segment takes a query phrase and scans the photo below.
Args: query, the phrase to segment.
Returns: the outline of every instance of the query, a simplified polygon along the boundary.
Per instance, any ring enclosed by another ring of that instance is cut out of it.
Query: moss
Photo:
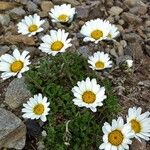
[[[78,54],[72,53],[65,53],[53,57],[49,57],[45,59],[41,60],[38,66],[34,67],[26,74],[25,78],[28,86],[32,93],[36,94],[40,92],[47,96],[50,102],[50,106],[51,110],[48,116],[48,121],[44,127],[47,132],[47,136],[44,141],[47,149],[52,150],[79,150],[77,149],[83,150],[87,150],[98,149],[99,146],[102,140],[102,133],[101,129],[105,121],[109,121],[116,115],[119,110],[117,100],[112,88],[111,82],[107,78],[102,81],[96,76],[95,72],[89,69],[88,65],[87,60]],[[107,98],[104,103],[104,106],[98,107],[98,111],[94,114],[91,110],[84,108],[80,108],[72,103],[73,96],[71,91],[72,87],[76,85],[77,81],[81,81],[87,77],[96,78],[100,85],[102,85],[106,87]],[[67,122],[69,122],[68,125],[68,133],[66,130]],[[69,146],[66,146],[65,144],[69,143]]]

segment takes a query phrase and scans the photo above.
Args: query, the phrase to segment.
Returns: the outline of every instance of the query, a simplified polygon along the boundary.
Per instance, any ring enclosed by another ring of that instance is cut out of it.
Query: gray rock
[[[142,0],[125,0],[125,4],[127,4],[129,6],[134,6],[139,2]]]
[[[121,15],[119,14],[123,12],[123,9],[117,6],[115,6],[111,7],[111,9],[109,10],[109,14],[112,15]]]
[[[19,107],[31,97],[31,94],[29,90],[28,91],[24,82],[24,78],[19,79],[17,78],[15,79],[11,82],[7,88],[5,95],[5,102],[10,108],[15,109]]]
[[[146,53],[150,56],[150,46],[149,45],[145,45],[145,49]]]
[[[150,85],[150,80],[143,80],[145,81],[140,81],[138,84],[138,85],[148,87],[149,89]]]
[[[12,113],[2,108],[0,108],[0,149],[4,147],[7,148],[12,148],[20,150],[25,146],[26,136],[26,127],[22,121]]]
[[[9,15],[5,14],[0,14],[0,24],[4,25],[5,27],[5,25],[8,26],[10,21],[10,19]]]
[[[28,1],[27,6],[28,11],[31,12],[37,12],[38,8],[37,10],[37,5],[31,1]]]
[[[84,18],[88,18],[86,17],[91,18],[102,17],[103,16],[103,12],[100,10],[101,6],[100,8],[101,4],[101,1],[91,1],[93,2],[90,1],[88,5],[81,5],[76,7],[77,14],[77,18],[83,19]]]
[[[119,19],[118,23],[121,25],[123,25],[125,23],[123,19]]]
[[[55,7],[54,6],[52,2],[50,1],[42,1],[41,3],[41,7],[42,11],[47,12],[49,12],[51,8]]]
[[[110,50],[110,54],[115,57],[118,58],[118,55],[115,49],[114,48]]]
[[[91,55],[92,55],[88,47],[89,46],[81,46],[80,48],[79,46],[79,51],[83,56],[83,57],[87,58]]]
[[[122,15],[122,19],[124,20],[129,24],[137,25],[138,24],[142,23],[142,19],[135,15],[130,13],[124,12]]]
[[[82,18],[87,18],[89,16],[90,8],[89,6],[78,6],[77,8],[76,6],[77,18],[84,19]]]
[[[89,5],[90,7],[90,9],[89,18],[93,19],[94,18],[103,17],[104,11],[105,10],[101,7],[102,5],[102,1],[97,0],[95,1],[90,1]]]
[[[141,142],[137,140],[133,140],[133,143],[131,145],[131,150],[148,150],[146,147],[146,143],[143,139],[142,141],[143,142]]]
[[[10,16],[15,19],[17,19],[25,15],[26,14],[25,10],[21,7],[16,7],[18,8],[15,8],[9,11]]]
[[[148,9],[148,5],[146,5],[143,3],[139,5],[138,9],[139,11],[137,12],[141,15],[145,15],[147,13]]]
[[[16,0],[16,2],[26,5],[29,0]]]
[[[41,4],[41,1],[43,0],[31,0],[36,4]]]
[[[120,56],[124,55],[124,51],[123,46],[124,46],[121,42],[119,43],[120,42],[115,42],[115,44],[118,50],[118,55]]]
[[[146,26],[149,27],[150,27],[150,20],[147,20],[145,23]]]
[[[143,52],[141,44],[138,42],[134,42],[136,43],[129,43],[129,46],[132,51],[130,52],[132,52],[131,55],[132,55],[134,59],[139,60],[141,60],[143,57]]]
[[[123,34],[123,39],[129,42],[136,42],[137,41],[142,42],[142,39],[138,34],[134,33],[127,33]]]
[[[0,46],[0,56],[6,53],[10,50],[10,49],[11,48],[6,45],[2,46]]]
[[[59,4],[68,3],[72,5],[72,6],[76,6],[81,4],[77,1],[79,0],[53,0],[51,1],[55,4]]]

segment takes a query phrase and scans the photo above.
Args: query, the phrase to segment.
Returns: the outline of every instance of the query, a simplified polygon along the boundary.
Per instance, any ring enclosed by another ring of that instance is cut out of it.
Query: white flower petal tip
[[[143,139],[147,141],[149,141],[150,139],[150,112],[148,111],[144,113],[142,113],[142,108],[138,107],[140,108],[132,107],[134,108],[129,108],[128,112],[127,121],[130,124],[132,129],[134,133],[135,138],[139,140],[140,142],[141,140],[142,139]]]
[[[127,67],[130,68],[133,66],[133,60],[126,60]]]
[[[76,12],[75,13],[75,8],[72,8],[70,4],[63,4],[61,5],[55,5],[54,8],[51,9],[49,14],[51,17],[52,18],[52,22],[55,22],[68,23],[72,22],[73,19]]]
[[[99,83],[98,85],[96,79],[94,79],[90,80],[90,78],[86,78],[85,82],[84,80],[80,81],[77,82],[77,86],[74,86],[72,89],[73,94],[75,98],[73,100],[74,104],[80,107],[84,107],[92,109],[91,110],[91,111],[96,112],[98,106],[102,106],[103,104],[104,99],[106,99],[105,90],[105,88],[104,87],[100,87]]]
[[[69,39],[67,39],[69,34],[70,33],[66,33],[65,30],[57,29],[59,30],[52,30],[50,31],[50,35],[46,35],[43,37],[42,38],[43,43],[40,44],[39,49],[43,52],[50,54],[54,56],[59,53],[62,53],[66,51],[66,49],[72,46],[70,37]]]
[[[30,61],[29,60],[30,56],[28,54],[30,53],[27,51],[23,51],[23,53],[21,54],[18,49],[15,49],[12,55],[6,54],[2,55],[0,58],[0,71],[4,73],[1,74],[1,78],[4,80],[9,78],[13,76],[18,76],[16,77],[20,78],[22,77],[22,73],[28,71],[29,69],[28,65],[30,65]]]
[[[18,33],[20,33],[24,35],[28,35],[29,37],[34,35],[39,32],[43,31],[43,28],[41,27],[44,22],[45,22],[44,20],[40,20],[40,16],[36,14],[33,15],[25,16],[24,19],[20,20],[22,21],[17,24],[18,28]]]
[[[90,56],[88,60],[89,65],[90,63],[90,68],[92,68],[94,70],[102,70],[106,68],[111,68],[112,66],[112,61],[110,59],[109,55],[104,53],[105,52],[97,52],[92,55],[94,56]]]
[[[98,18],[98,19],[91,20],[86,22],[82,27],[80,32],[82,32],[80,33],[86,37],[83,40],[83,41],[88,42],[88,41],[95,42],[96,45],[99,41],[104,40],[112,40],[119,35],[119,32],[116,26],[115,25],[111,25],[109,21],[103,20]]]
[[[48,114],[50,110],[49,106],[50,104],[51,103],[47,102],[47,97],[43,97],[42,94],[38,93],[40,94],[34,95],[34,97],[30,98],[29,101],[28,100],[26,104],[23,104],[24,108],[23,107],[22,112],[25,113],[21,116],[24,118],[33,119],[41,119],[44,123],[47,120],[46,117]]]
[[[112,121],[112,125],[110,125],[110,124],[106,122],[102,128],[103,134],[104,132],[103,138],[103,142],[100,146],[99,149],[110,150],[122,150],[129,149],[129,144],[131,144],[132,143],[131,138],[135,137],[134,136],[134,135],[131,128],[130,124],[124,124],[123,118],[121,117],[120,116],[117,120],[113,119]]]

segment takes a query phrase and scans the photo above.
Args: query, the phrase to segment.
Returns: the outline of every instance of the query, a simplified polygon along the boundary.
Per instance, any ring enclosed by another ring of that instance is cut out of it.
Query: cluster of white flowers
[[[141,137],[142,138],[149,141],[150,133],[150,123],[149,112],[141,114],[141,108],[130,108],[128,112],[127,122],[126,125],[120,116],[117,120],[112,120],[112,127],[109,123],[105,123],[102,129],[104,134],[103,139],[104,143],[99,147],[100,149],[111,150],[118,150],[129,149],[129,144],[131,144],[130,138],[136,137],[139,141]],[[77,86],[75,86],[71,89],[75,98],[73,100],[74,104],[80,107],[84,107],[88,108],[94,112],[96,112],[98,107],[103,105],[103,101],[108,97],[105,94],[105,87],[101,87],[97,82],[96,79],[91,79],[88,77],[84,80],[77,82]],[[102,40],[112,40],[120,34],[116,26],[111,24],[109,21],[99,19],[87,21],[82,27],[80,32],[84,37],[83,41],[87,42],[89,41],[97,43]],[[13,76],[22,77],[22,73],[29,70],[28,64],[30,66],[29,56],[27,51],[23,51],[21,55],[18,49],[15,49],[12,55],[8,54],[5,54],[0,57],[0,71],[2,71],[1,77],[5,80]],[[50,30],[49,34],[43,36],[41,39],[43,43],[40,44],[39,49],[43,52],[50,54],[54,56],[59,53],[63,53],[68,48],[72,46],[71,42],[71,38],[68,38],[69,34],[63,29],[56,30]],[[36,119],[40,119],[44,122],[46,121],[46,117],[50,110],[49,106],[50,104],[47,100],[47,98],[42,96],[40,93],[29,99],[26,104],[23,104],[24,108],[22,110],[24,118]],[[26,16],[17,24],[18,28],[18,33],[25,35],[32,36],[39,32],[43,31],[42,25],[43,25],[45,21],[40,19],[40,16],[36,14],[32,15]],[[74,7],[73,9],[70,4],[64,4],[62,5],[58,5],[51,9],[49,14],[52,19],[52,22],[69,23],[73,20],[76,12]],[[98,51],[88,58],[89,67],[97,71],[112,67],[112,62],[108,54]],[[129,68],[132,67],[133,60],[127,60],[127,64]]]
[[[105,122],[103,127],[102,128],[103,134],[104,132],[103,139],[103,144],[100,145],[99,149],[112,150],[120,150],[129,149],[129,145],[132,144],[132,140],[131,139],[135,137],[137,139],[140,141],[143,139],[147,141],[149,141],[150,139],[150,112],[148,112],[142,113],[142,109],[139,107],[140,108],[132,107],[134,108],[129,108],[128,112],[128,116],[126,118],[127,122],[125,125],[122,117],[119,117],[117,120],[113,119],[112,121],[112,125],[108,124],[110,123]]]

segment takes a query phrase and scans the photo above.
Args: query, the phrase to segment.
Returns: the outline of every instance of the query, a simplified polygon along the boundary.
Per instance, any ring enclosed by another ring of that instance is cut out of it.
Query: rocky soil
[[[73,45],[68,51],[79,51],[84,57],[88,57],[93,52],[99,50],[104,51],[110,54],[114,60],[115,66],[109,73],[103,72],[106,75],[113,81],[115,91],[116,91],[120,103],[123,108],[122,114],[126,114],[129,107],[136,106],[142,107],[144,111],[150,110],[150,68],[150,4],[149,0],[54,0],[50,1],[42,0],[0,0],[0,56],[6,53],[11,53],[17,46],[20,51],[26,50],[30,52],[32,64],[38,61],[40,57],[44,56],[46,54],[41,53],[38,47],[41,42],[40,38],[51,29],[63,28],[70,33],[71,38],[73,38]],[[42,122],[40,125],[35,122],[23,120],[21,116],[21,106],[31,95],[30,91],[28,91],[24,82],[24,78],[20,79],[14,79],[12,78],[4,82],[1,78],[0,81],[0,149],[4,147],[13,149],[40,150],[44,149],[44,145],[38,138],[41,134],[42,128],[41,130]],[[79,32],[82,25],[87,21],[96,18],[106,19],[117,26],[120,32],[120,36],[116,40],[116,42],[101,42],[96,45],[92,43],[84,43],[82,36]],[[40,33],[35,36],[31,37],[24,36],[17,33],[17,28],[16,24],[26,15],[33,14],[35,13],[39,14],[46,21],[44,25],[44,32]],[[48,14],[49,11],[55,4],[69,3],[76,8],[77,13],[74,21],[67,27],[58,23],[54,25],[51,20]],[[119,69],[119,65],[128,58],[132,58],[134,61],[134,66],[129,72],[125,72]],[[130,150],[150,150],[150,143],[142,141],[142,143],[135,141]],[[44,131],[42,135],[45,136]],[[27,135],[26,132],[26,127],[27,129]]]

